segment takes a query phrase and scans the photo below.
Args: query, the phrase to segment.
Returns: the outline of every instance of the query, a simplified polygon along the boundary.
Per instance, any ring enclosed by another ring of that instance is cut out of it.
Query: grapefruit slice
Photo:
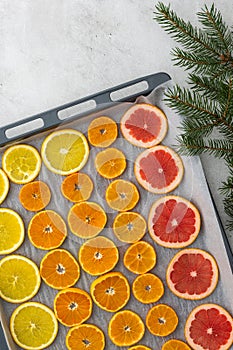
[[[208,349],[213,350],[225,350],[230,348],[232,344],[233,338],[233,321],[231,316],[225,309],[220,306],[216,304],[202,304],[193,309],[188,317],[185,327],[185,336],[187,341],[192,348],[198,350],[204,350]]]
[[[120,124],[122,133],[125,138],[131,143],[136,146],[140,147],[149,148],[158,144],[163,140],[166,135],[168,127],[167,119],[164,113],[158,107],[148,104],[138,104],[131,106],[123,116]]]
[[[169,195],[158,199],[152,206],[149,214],[148,225],[149,232],[153,240],[161,246],[172,248],[180,248],[188,246],[195,240],[199,233],[201,221],[198,209],[189,201],[181,197]]]
[[[183,177],[184,169],[182,161],[178,154],[173,150],[166,146],[158,145],[142,152],[137,158],[135,162],[134,172],[138,182],[143,187],[150,192],[157,194],[167,193],[175,189],[180,183]]]
[[[204,298],[211,294],[214,290],[217,284],[218,280],[218,268],[214,258],[210,254],[203,250],[195,248],[191,248],[182,250],[176,254],[170,262],[168,266],[166,275],[167,281],[168,286],[173,293],[179,297],[184,299],[195,300],[199,300]]]

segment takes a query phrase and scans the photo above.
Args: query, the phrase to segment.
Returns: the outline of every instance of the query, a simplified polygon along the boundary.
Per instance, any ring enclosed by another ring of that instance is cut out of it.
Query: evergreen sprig
[[[228,224],[229,229],[233,231],[233,34],[229,26],[225,23],[219,10],[213,4],[209,9],[206,5],[197,15],[200,24],[198,28],[180,18],[169,6],[159,1],[156,6],[155,19],[171,36],[180,46],[172,49],[172,58],[175,65],[190,71],[187,78],[188,88],[184,88],[177,85],[167,91],[165,100],[169,106],[177,111],[183,118],[181,126],[181,133],[178,138],[178,148],[181,153],[191,155],[198,155],[206,152],[218,158],[223,158],[229,169],[229,176],[220,189],[224,197],[224,208],[230,218]]]

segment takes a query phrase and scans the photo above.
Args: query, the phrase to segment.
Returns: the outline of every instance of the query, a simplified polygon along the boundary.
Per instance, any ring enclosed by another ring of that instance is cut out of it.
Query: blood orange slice
[[[200,230],[200,223],[201,223],[199,211],[191,202],[181,197],[175,196],[166,196],[159,199],[152,205],[149,216],[148,223],[149,232],[153,240],[160,245],[171,248],[181,248],[190,245],[196,238]]]
[[[166,146],[159,145],[144,151],[138,156],[135,162],[134,172],[138,182],[143,187],[147,190],[153,193],[159,194],[163,193],[167,193],[175,189],[180,183],[183,177],[184,169],[182,161],[178,154],[173,150]]]
[[[147,148],[154,146],[160,143],[164,138],[167,132],[167,119],[164,113],[157,107],[152,105],[146,104],[137,104],[129,108],[122,118],[120,123],[123,136],[131,143],[136,146]]]
[[[210,254],[203,250],[194,248],[189,248],[181,251],[176,254],[171,261],[168,266],[166,275],[168,287],[169,287],[171,291],[179,297],[186,299],[195,300],[203,299],[209,295],[213,292],[217,284],[218,280],[218,268],[216,263],[214,259]]]
[[[185,336],[187,341],[192,348],[198,350],[225,350],[230,348],[232,344],[233,338],[233,321],[231,316],[225,309],[218,305],[214,304],[202,304],[193,309],[188,318],[186,322],[185,329]]]

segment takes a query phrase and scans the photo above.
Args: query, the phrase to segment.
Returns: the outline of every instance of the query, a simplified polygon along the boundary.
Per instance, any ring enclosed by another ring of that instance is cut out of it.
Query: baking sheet
[[[130,302],[123,308],[134,310],[145,320],[147,312],[154,304],[165,303],[174,308],[179,318],[178,328],[168,337],[154,337],[147,329],[143,338],[139,343],[146,345],[154,349],[159,349],[169,339],[175,338],[184,340],[184,327],[188,314],[195,306],[209,302],[218,303],[232,313],[233,311],[232,299],[233,281],[230,266],[219,227],[209,193],[199,157],[182,157],[185,170],[184,178],[178,188],[174,190],[171,194],[179,195],[193,202],[200,210],[202,221],[201,230],[197,239],[190,247],[201,248],[211,253],[217,261],[219,268],[219,281],[217,287],[211,296],[199,301],[193,301],[183,300],[172,294],[167,286],[165,276],[168,263],[178,250],[165,248],[158,245],[151,240],[148,231],[142,240],[150,242],[154,246],[157,256],[157,263],[152,272],[161,278],[165,287],[165,294],[157,303],[146,305],[141,304],[131,295]],[[89,161],[81,171],[89,174],[95,185],[90,200],[97,202],[103,207],[107,214],[108,220],[106,227],[100,234],[108,237],[113,240],[119,249],[120,259],[114,270],[123,272],[127,277],[131,285],[136,275],[130,272],[123,266],[122,259],[128,245],[118,241],[113,233],[111,228],[113,220],[117,213],[109,208],[105,200],[105,191],[110,181],[99,176],[94,167],[94,161],[96,154],[102,149],[90,147]],[[112,146],[121,149],[127,157],[127,169],[120,178],[132,181],[140,191],[140,201],[133,210],[139,212],[147,219],[150,207],[161,196],[150,193],[143,189],[137,182],[134,176],[133,165],[136,158],[143,150],[132,145],[123,138],[118,127],[119,136]],[[66,221],[68,212],[73,204],[64,198],[60,191],[60,186],[64,177],[51,173],[43,164],[38,179],[45,181],[50,187],[52,195],[51,203],[45,208],[57,211]],[[178,116],[171,110],[166,107],[162,101],[164,88],[158,88],[146,98],[142,97],[138,98],[138,102],[146,101],[154,104],[163,109],[167,116],[169,125],[169,131],[162,144],[172,147],[176,144],[176,138],[180,121]],[[63,127],[70,127],[82,131],[87,137],[87,128],[91,120],[101,115],[106,115],[119,122],[123,113],[133,104],[129,103],[122,103],[104,111],[93,114]],[[101,310],[93,302],[93,313],[87,323],[94,323],[104,331],[106,338],[106,349],[126,349],[129,347],[117,347],[109,339],[107,333],[107,326],[112,314]],[[11,184],[10,192],[1,207],[8,207],[17,211],[24,220],[26,228],[34,213],[25,210],[21,205],[18,199],[20,185]],[[14,253],[28,256],[39,265],[42,258],[47,252],[33,247],[26,235],[24,244]],[[53,301],[57,291],[49,287],[42,281],[40,291],[32,300],[41,302],[53,309]],[[1,316],[8,340],[10,349],[21,349],[11,341],[8,330],[9,318],[16,305],[2,301],[2,309]],[[61,247],[67,249],[76,257],[83,240],[72,234],[68,228],[68,236]],[[48,349],[58,350],[65,349],[65,338],[68,328],[60,324],[58,336],[53,344]],[[74,285],[88,291],[91,283],[95,278],[82,271],[80,280]],[[42,142],[48,131],[30,139],[23,140],[23,142],[33,145],[39,150]]]

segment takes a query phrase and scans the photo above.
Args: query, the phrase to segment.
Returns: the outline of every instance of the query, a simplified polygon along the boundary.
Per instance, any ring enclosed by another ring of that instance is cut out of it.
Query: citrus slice
[[[77,236],[85,239],[94,237],[100,233],[103,229],[107,221],[107,217],[105,212],[101,206],[95,202],[91,202],[85,201],[86,202],[81,202],[74,205],[70,210],[68,216],[68,222],[71,232]]]
[[[199,350],[211,349],[216,350],[223,350],[230,349],[233,341],[233,321],[231,316],[225,309],[220,306],[216,304],[202,304],[193,309],[188,317],[185,326],[185,336],[187,341],[191,348]]]
[[[162,110],[155,106],[148,104],[142,103],[144,104],[136,104],[129,108],[123,116],[120,124],[122,133],[125,138],[131,143],[136,146],[140,147],[149,148],[158,144],[165,138],[167,132],[168,126],[167,119],[165,115]]]
[[[182,341],[176,339],[172,339],[170,340],[169,340],[165,343],[163,344],[162,349],[163,350],[191,350],[191,349],[187,344]]]
[[[33,261],[28,258],[24,256],[18,255],[9,255],[0,260],[0,297],[9,302],[14,303],[20,303],[28,300],[35,296],[39,290],[41,281],[38,267]]]
[[[69,350],[87,350],[85,349],[92,350],[104,350],[105,346],[105,338],[104,334],[101,329],[96,326],[92,324],[82,324],[74,327],[69,330],[66,337],[66,345],[68,349]]]
[[[35,179],[40,172],[41,164],[41,159],[39,154],[35,147],[25,144],[20,144],[9,147],[4,153],[2,159],[2,165],[3,169],[11,181],[18,184],[24,184],[29,182]]]
[[[41,261],[40,266],[40,274],[45,283],[51,287],[57,289],[64,289],[73,286],[78,280],[80,276],[80,271],[79,264],[71,254],[70,252],[64,249],[56,249],[49,252],[45,255]]]
[[[124,310],[118,312],[114,314],[109,323],[108,329],[108,333],[111,340],[115,345],[120,346],[129,346],[133,345],[142,339],[145,331],[145,326],[139,315],[134,312],[130,310]]]
[[[93,183],[89,176],[87,174],[78,172],[80,173],[76,173],[68,175],[63,181],[61,187],[61,191],[64,197],[72,202],[76,202],[85,201],[89,199],[93,190]]]
[[[90,290],[93,301],[101,308],[109,312],[115,312],[119,310],[124,307],[127,303],[130,297],[130,287],[127,279],[122,273],[118,272],[110,272],[98,278],[92,282]]]
[[[41,153],[43,161],[47,168],[54,173],[62,175],[68,175],[72,173],[76,172],[83,168],[86,163],[88,159],[89,153],[89,149],[87,141],[84,135],[79,131],[72,129],[66,129],[62,130],[55,131],[48,135],[43,142],[41,149]]]
[[[142,345],[138,345],[128,348],[128,350],[152,350],[152,349],[146,346]]]
[[[178,318],[176,312],[169,306],[165,304],[158,304],[150,309],[147,314],[146,319],[146,324],[149,331],[154,335],[162,337],[166,336],[172,333],[176,328],[178,324]]]
[[[53,249],[59,247],[64,241],[67,235],[67,230],[66,225],[64,221],[60,215],[54,211],[50,210],[44,210],[34,215],[30,221],[28,227],[28,236],[32,244],[36,247],[40,249],[47,250]]]
[[[10,321],[10,329],[12,336],[14,340],[21,348],[31,350],[38,350],[46,348],[53,343],[57,335],[58,329],[58,323],[56,318],[52,310],[48,307],[43,304],[36,302],[28,302],[22,304],[15,309],[12,314]]]
[[[164,292],[164,287],[162,282],[159,277],[151,273],[148,273],[137,276],[133,282],[132,287],[132,291],[135,298],[139,301],[145,304],[153,303],[156,302],[163,296]]]
[[[39,211],[43,209],[49,204],[51,197],[51,193],[49,188],[47,184],[42,181],[35,181],[24,185],[21,189],[19,193],[19,199],[21,203],[24,208],[30,211]]]
[[[200,223],[201,223],[199,211],[190,201],[178,196],[166,196],[159,199],[152,205],[148,220],[148,226],[149,232],[153,240],[160,245],[171,248],[181,248],[190,245],[198,236],[200,229]]]
[[[125,155],[119,150],[115,148],[108,148],[96,154],[95,162],[95,166],[98,173],[105,178],[110,179],[116,178],[122,174],[126,168],[126,162]]]
[[[137,187],[132,183],[128,181],[119,179],[114,181],[108,186],[108,187],[106,191],[106,200],[109,206],[113,209],[117,211],[126,211],[130,210],[134,208],[138,202],[139,198],[139,193]]]
[[[117,124],[110,118],[106,116],[102,116],[93,120],[90,124],[88,128],[88,137],[89,141],[93,146],[100,147],[107,147],[109,146],[116,140],[118,132],[117,128]]]
[[[217,284],[218,280],[218,268],[214,258],[210,254],[203,250],[194,248],[190,248],[182,250],[175,255],[171,261],[168,266],[166,275],[167,281],[168,286],[173,293],[179,297],[186,299],[195,300],[203,299],[209,295],[213,292]]]
[[[24,224],[22,219],[19,215],[19,214],[12,210],[7,208],[0,208],[0,255],[7,254],[11,253],[18,249],[23,242],[25,233]]]
[[[54,300],[54,308],[55,314],[58,320],[64,325],[68,327],[72,327],[80,324],[87,320],[91,316],[92,310],[92,302],[91,298],[87,292],[81,289],[77,288],[70,288],[59,291]]]
[[[108,272],[114,268],[118,261],[119,257],[118,249],[115,245],[111,240],[107,238],[102,236],[98,236],[89,240],[82,245],[79,250],[79,261],[81,266],[83,270],[92,275],[100,275]]]
[[[7,176],[3,170],[1,168],[0,170],[0,204],[5,200],[9,191],[9,181]]]
[[[146,227],[147,227],[145,219],[138,213],[136,212],[122,212],[117,215],[114,220],[113,225],[113,231],[117,238],[121,241],[127,243],[134,243],[138,241],[143,237],[146,232]]]
[[[136,274],[143,274],[151,270],[155,266],[156,262],[156,254],[154,248],[148,243],[144,241],[139,241],[129,246],[124,255],[123,261],[126,268],[130,271]]]
[[[166,146],[159,145],[150,149],[143,151],[136,159],[134,168],[135,176],[139,184],[143,187],[150,192],[157,194],[167,193],[175,189],[180,183],[183,177],[184,169],[183,164],[181,159],[175,151],[170,148]]]

